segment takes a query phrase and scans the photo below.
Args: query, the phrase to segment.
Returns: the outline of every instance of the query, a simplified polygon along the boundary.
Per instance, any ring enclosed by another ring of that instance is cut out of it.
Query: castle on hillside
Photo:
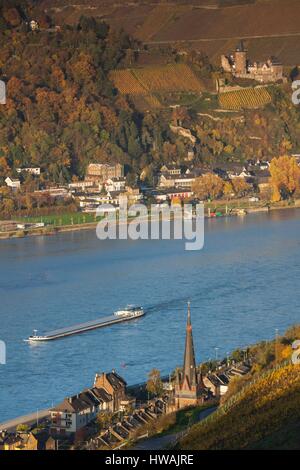
[[[221,65],[224,71],[232,73],[236,77],[253,79],[261,83],[276,82],[284,79],[283,72],[283,66],[281,62],[274,57],[269,58],[266,62],[250,62],[247,55],[247,51],[242,40],[235,49],[234,53],[228,56],[224,55],[221,56]]]

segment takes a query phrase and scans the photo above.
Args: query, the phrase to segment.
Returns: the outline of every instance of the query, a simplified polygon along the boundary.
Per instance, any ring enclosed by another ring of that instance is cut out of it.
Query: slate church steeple
[[[186,333],[183,370],[178,373],[175,389],[175,400],[176,408],[182,408],[195,405],[202,402],[206,394],[204,384],[203,385],[201,374],[197,371],[193,338],[191,319],[190,301],[188,304],[188,310],[186,328]]]
[[[183,373],[185,378],[187,379],[190,386],[198,384],[197,383],[196,362],[194,349],[192,329],[191,321],[190,302],[188,302],[188,310],[186,330],[186,337],[184,357]]]

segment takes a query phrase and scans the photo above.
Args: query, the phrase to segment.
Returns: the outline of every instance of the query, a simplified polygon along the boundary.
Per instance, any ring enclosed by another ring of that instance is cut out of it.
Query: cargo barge
[[[72,326],[50,331],[42,335],[37,335],[37,330],[34,330],[33,334],[25,341],[30,342],[38,342],[49,341],[81,333],[103,327],[112,325],[116,323],[119,323],[132,320],[140,317],[144,315],[145,313],[143,308],[139,306],[127,306],[124,310],[116,311],[113,315],[105,317],[95,320],[79,324]]]

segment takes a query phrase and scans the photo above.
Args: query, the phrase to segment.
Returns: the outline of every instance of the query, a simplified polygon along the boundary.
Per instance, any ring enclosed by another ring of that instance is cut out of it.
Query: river
[[[51,237],[33,237],[0,241],[0,339],[6,342],[8,363],[0,366],[0,422],[42,408],[50,407],[65,397],[92,385],[95,373],[115,368],[130,384],[144,381],[149,371],[156,366],[164,375],[182,363],[183,357],[187,299],[191,301],[192,319],[197,362],[213,358],[218,347],[219,358],[234,349],[260,340],[274,337],[276,327],[281,332],[294,323],[299,322],[300,228],[300,210],[291,210],[206,221],[205,244],[202,251],[184,251],[184,241],[98,241],[94,231],[64,233]],[[31,345],[23,341],[36,328],[42,332],[106,316],[129,303],[142,304],[148,313],[138,320],[47,343]]]

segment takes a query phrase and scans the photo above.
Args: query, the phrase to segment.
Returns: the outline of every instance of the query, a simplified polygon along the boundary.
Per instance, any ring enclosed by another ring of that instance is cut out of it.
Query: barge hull
[[[101,319],[80,324],[74,326],[51,331],[47,332],[43,336],[35,338],[33,337],[27,341],[34,342],[40,342],[49,341],[73,335],[82,333],[107,326],[112,325],[116,323],[121,323],[127,321],[133,320],[138,318],[143,315],[136,316],[132,316],[117,318],[113,315]]]

